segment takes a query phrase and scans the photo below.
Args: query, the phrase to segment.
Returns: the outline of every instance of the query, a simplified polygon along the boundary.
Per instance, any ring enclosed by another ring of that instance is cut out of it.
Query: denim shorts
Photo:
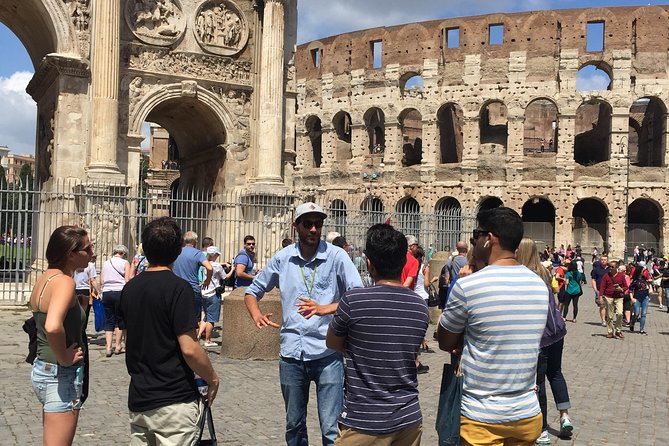
[[[205,322],[214,323],[219,322],[220,315],[220,311],[221,299],[219,295],[215,294],[210,297],[203,296],[202,301],[203,310],[205,313]]]
[[[42,403],[44,412],[51,413],[58,413],[81,409],[82,405],[81,398],[83,384],[84,368],[83,363],[70,367],[66,367],[44,362],[38,358],[34,360],[31,377],[33,389],[39,401]]]

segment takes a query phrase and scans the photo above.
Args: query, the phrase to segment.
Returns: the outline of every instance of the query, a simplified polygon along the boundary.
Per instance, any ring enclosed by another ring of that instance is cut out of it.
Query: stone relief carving
[[[39,116],[39,126],[38,141],[39,147],[37,171],[38,182],[41,183],[47,181],[52,175],[51,169],[54,144],[55,120],[55,108],[51,108],[49,111]]]
[[[137,46],[132,46],[124,48],[124,63],[131,69],[176,75],[192,78],[199,78],[238,83],[244,85],[251,85],[251,62],[237,61],[227,58],[188,53],[181,53],[171,52],[166,49],[156,49]]]
[[[137,38],[142,41],[149,44],[163,46],[169,46],[179,40],[185,29],[185,18],[179,0],[127,0],[125,10],[125,17],[127,24]]]
[[[143,78],[138,76],[134,78],[130,82],[128,87],[129,95],[129,110],[130,114],[134,113],[135,109],[139,103],[141,99],[145,94],[148,88],[143,82]]]
[[[247,91],[241,90],[229,89],[224,87],[212,86],[211,91],[213,92],[219,97],[236,119],[236,123],[242,137],[245,141],[250,142],[249,128],[251,111],[251,99],[249,94]]]
[[[88,30],[90,22],[90,11],[89,6],[90,0],[64,0],[66,4],[68,4],[70,16],[73,24],[75,28],[78,32],[83,32]]]
[[[199,44],[205,50],[218,55],[231,56],[240,52],[245,46],[248,40],[249,32],[247,21],[242,11],[233,2],[226,0],[207,0],[199,7],[195,15],[193,30]]]

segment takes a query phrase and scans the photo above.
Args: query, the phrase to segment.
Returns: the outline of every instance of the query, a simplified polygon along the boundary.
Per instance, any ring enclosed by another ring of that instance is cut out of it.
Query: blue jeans
[[[548,378],[556,405],[558,410],[568,410],[571,406],[566,381],[561,370],[562,353],[564,344],[564,338],[559,341],[546,347],[540,349],[537,367],[537,375],[538,395],[539,403],[543,417],[543,425],[542,430],[547,430],[548,426],[547,411],[547,396],[545,380]]]
[[[286,430],[285,439],[288,446],[309,446],[306,419],[310,385],[311,381],[315,381],[317,392],[317,405],[323,446],[332,446],[338,434],[337,421],[342,409],[344,373],[342,357],[338,352],[327,357],[311,361],[305,361],[281,357],[279,363],[280,382],[286,410]]]
[[[634,315],[632,316],[631,325],[632,329],[637,320],[641,321],[639,329],[641,331],[645,331],[646,316],[649,302],[649,296],[647,295],[640,298],[635,296],[636,298],[636,302],[634,306]]]
[[[669,309],[669,288],[663,288],[663,294],[665,302],[665,307],[666,305]],[[662,304],[662,302],[659,303]]]

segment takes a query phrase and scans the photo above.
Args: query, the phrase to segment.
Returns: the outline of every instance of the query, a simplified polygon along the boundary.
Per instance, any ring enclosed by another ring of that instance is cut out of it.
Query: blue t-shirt
[[[374,435],[388,434],[421,423],[422,419],[418,396],[418,387],[415,360],[429,323],[429,316],[425,300],[412,291],[403,287],[386,285],[351,290],[345,293],[329,327],[337,336],[346,337],[346,376],[347,388],[343,409],[338,422],[352,429]]]
[[[199,268],[206,259],[206,254],[203,252],[191,246],[188,245],[183,247],[180,254],[174,263],[172,269],[175,274],[188,282],[192,289],[197,295],[201,295],[201,290],[199,278]]]
[[[250,255],[247,253],[245,249],[242,249],[235,258],[234,263],[234,269],[239,264],[245,265],[245,270],[246,274],[252,275],[253,273],[254,262]],[[251,284],[253,280],[251,279],[244,279],[239,277],[235,274],[235,288],[238,287],[247,286]]]

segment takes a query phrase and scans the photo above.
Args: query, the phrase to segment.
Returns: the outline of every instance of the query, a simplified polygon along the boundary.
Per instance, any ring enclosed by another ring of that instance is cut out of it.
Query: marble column
[[[121,175],[117,162],[119,91],[120,36],[121,6],[121,1],[93,0],[93,15],[91,77],[92,114],[91,119],[91,133],[89,162],[87,170],[89,178],[100,180],[117,180]]]
[[[284,110],[283,106],[284,86],[284,0],[266,0],[264,8],[262,44],[262,60],[260,93],[258,99],[260,103],[259,131],[256,182],[268,184],[283,183],[281,175],[282,168],[283,132]]]

